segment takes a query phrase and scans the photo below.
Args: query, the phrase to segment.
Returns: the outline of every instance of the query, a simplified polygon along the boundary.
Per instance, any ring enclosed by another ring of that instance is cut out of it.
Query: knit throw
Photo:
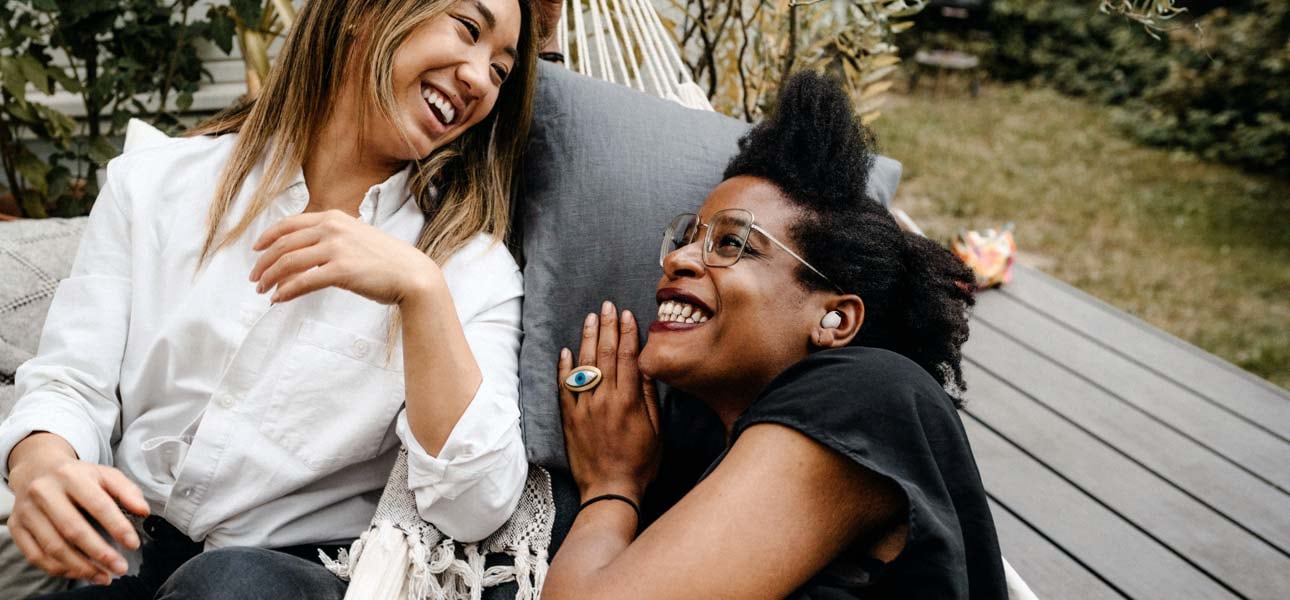
[[[347,551],[342,549],[335,560],[320,552],[320,559],[332,573],[350,582],[345,600],[480,600],[484,588],[512,581],[517,583],[517,600],[538,600],[546,573],[555,512],[550,475],[544,469],[531,465],[518,507],[503,526],[483,541],[466,544],[453,540],[420,518],[413,492],[408,487],[407,451],[400,450],[370,527]],[[489,557],[504,557],[503,563],[486,567]]]

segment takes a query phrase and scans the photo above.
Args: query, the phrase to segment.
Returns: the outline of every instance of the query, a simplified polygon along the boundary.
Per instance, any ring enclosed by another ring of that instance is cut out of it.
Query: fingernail
[[[124,574],[128,568],[127,562],[123,559],[118,559],[112,562],[112,567],[113,571],[118,574]]]
[[[612,316],[614,309],[612,302],[608,301],[604,301],[602,305],[602,314],[606,316]]]
[[[571,358],[571,351],[567,348],[561,348],[560,355],[561,359],[566,359],[566,360]]]
[[[596,315],[593,313],[589,313],[586,318],[584,322],[584,326],[590,327],[594,325],[596,320]]]
[[[630,324],[634,320],[634,316],[630,310],[624,310],[623,313],[622,318],[624,322]]]
[[[140,545],[140,541],[136,533],[131,532],[131,533],[127,535],[127,542],[128,546],[132,549],[137,549]]]
[[[264,285],[262,282],[257,285],[256,290],[258,294],[260,294],[264,293]]]

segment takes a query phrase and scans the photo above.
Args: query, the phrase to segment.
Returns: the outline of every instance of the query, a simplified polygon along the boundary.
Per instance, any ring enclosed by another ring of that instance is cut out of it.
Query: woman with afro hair
[[[1004,598],[1006,593],[997,539],[978,471],[956,409],[963,387],[960,349],[967,336],[972,276],[946,249],[902,229],[865,191],[873,156],[871,135],[857,122],[848,97],[833,81],[806,72],[792,77],[781,91],[774,116],[752,130],[697,214],[679,215],[665,231],[657,295],[659,316],[648,328],[648,341],[638,353],[638,318],[607,303],[585,321],[579,353],[563,350],[558,363],[566,445],[582,506],[550,567],[544,598]],[[695,396],[717,415],[725,429],[725,450],[693,488],[647,527],[640,520],[640,500],[658,470],[660,438],[653,379]]]

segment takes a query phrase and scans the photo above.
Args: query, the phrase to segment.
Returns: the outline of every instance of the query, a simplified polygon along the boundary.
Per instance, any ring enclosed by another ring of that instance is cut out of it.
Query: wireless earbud
[[[838,311],[830,311],[821,319],[820,326],[827,329],[836,329],[842,324],[842,314]]]

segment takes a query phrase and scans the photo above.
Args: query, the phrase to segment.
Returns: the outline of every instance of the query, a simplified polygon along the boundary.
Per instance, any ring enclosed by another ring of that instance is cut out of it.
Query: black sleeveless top
[[[895,481],[908,498],[908,537],[902,553],[887,565],[873,558],[857,561],[848,558],[856,553],[846,552],[790,597],[815,600],[874,598],[999,599],[1007,597],[998,541],[977,466],[953,401],[927,372],[904,356],[882,349],[849,347],[817,352],[778,375],[734,425],[731,434],[731,446],[746,429],[762,422],[791,427],[869,470]],[[719,464],[724,454],[711,464],[709,471]]]

